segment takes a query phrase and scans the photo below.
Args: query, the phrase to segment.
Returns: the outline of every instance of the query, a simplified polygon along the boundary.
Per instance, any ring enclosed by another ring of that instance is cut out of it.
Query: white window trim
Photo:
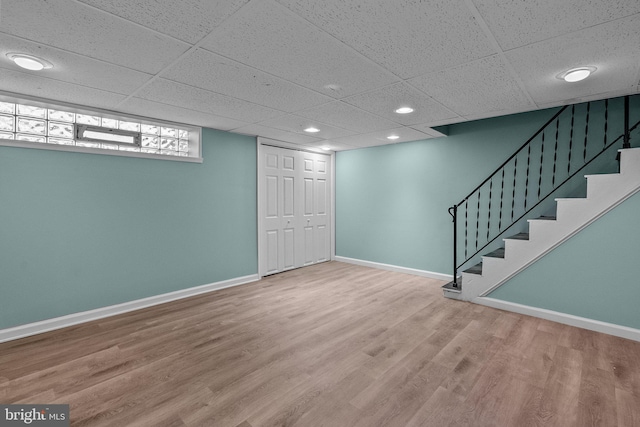
[[[0,146],[47,150],[54,151],[72,152],[137,158],[194,163],[202,163],[202,128],[198,126],[134,115],[103,109],[89,107],[23,95],[0,91],[0,101],[4,102],[28,104],[39,107],[89,115],[99,115],[120,120],[131,121],[138,121],[159,126],[181,128],[189,131],[190,139],[189,150],[197,155],[188,157],[126,151],[114,150],[76,146],[62,145],[7,139],[0,139]]]

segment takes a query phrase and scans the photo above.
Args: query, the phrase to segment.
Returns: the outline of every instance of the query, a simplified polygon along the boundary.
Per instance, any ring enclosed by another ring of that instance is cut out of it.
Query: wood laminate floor
[[[640,426],[640,343],[481,306],[442,298],[440,281],[335,262],[330,262],[272,276],[260,281],[0,345],[0,403],[69,403],[73,426],[177,426],[252,427],[282,426],[381,427],[408,426]]]

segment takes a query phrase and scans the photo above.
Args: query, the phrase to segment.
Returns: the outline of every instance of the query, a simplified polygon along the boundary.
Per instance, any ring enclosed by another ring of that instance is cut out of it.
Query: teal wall
[[[256,146],[254,138],[208,129],[203,129],[203,164],[6,147],[0,147],[0,329],[257,273],[256,186]]]
[[[465,123],[449,126],[449,136],[428,140],[340,152],[336,156],[336,254],[340,256],[447,274],[451,274],[452,224],[447,209],[463,197],[505,160],[532,134],[556,112],[552,109]]]
[[[621,204],[497,289],[488,296],[493,298],[634,328],[640,329],[640,311],[638,307],[640,292],[638,272],[634,269],[640,253],[640,229],[638,225],[638,214],[640,210],[640,192]]]
[[[203,129],[203,164],[5,147],[0,147],[0,329],[257,273],[256,186],[256,139],[209,129]],[[546,121],[557,110],[544,110],[448,126],[448,137],[342,152],[336,154],[336,255],[447,274],[451,273],[451,221],[446,209],[460,200]],[[610,129],[614,127],[617,110],[611,112]]]

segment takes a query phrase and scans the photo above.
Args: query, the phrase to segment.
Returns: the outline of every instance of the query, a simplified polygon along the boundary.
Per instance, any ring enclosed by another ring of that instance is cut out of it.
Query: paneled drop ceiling
[[[581,0],[193,0],[1,0],[0,5],[0,91],[276,139],[310,148],[328,146],[334,151],[438,137],[436,126],[584,101],[640,92],[640,0],[585,1]],[[37,72],[18,68],[5,54],[12,52],[32,54],[54,63],[54,68]],[[580,83],[566,83],[555,76],[577,66],[597,66],[595,74]],[[408,115],[395,114],[394,109],[409,105],[416,110]],[[312,125],[320,131],[311,135],[303,130]],[[394,141],[386,139],[390,134],[400,137]]]

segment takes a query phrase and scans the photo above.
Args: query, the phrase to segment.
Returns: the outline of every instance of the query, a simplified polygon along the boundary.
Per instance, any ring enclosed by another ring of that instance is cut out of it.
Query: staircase
[[[620,149],[620,173],[613,174],[587,175],[587,198],[557,198],[557,217],[546,216],[528,220],[529,226],[529,233],[519,233],[504,239],[504,247],[483,255],[481,262],[462,272],[462,286],[458,289],[452,288],[450,283],[444,287],[444,295],[449,298],[472,301],[479,297],[485,296],[578,232],[640,190],[640,148]]]
[[[622,98],[591,102],[563,107],[486,179],[461,201],[450,208],[449,212],[453,219],[453,281],[443,286],[444,297],[469,301],[485,296],[606,213],[640,190],[640,148],[631,148],[631,135],[640,125],[640,120],[630,127],[630,96]],[[586,176],[586,197],[573,197],[577,188],[583,185]],[[640,114],[640,96],[634,96],[635,112]],[[613,160],[617,148],[618,165]]]

